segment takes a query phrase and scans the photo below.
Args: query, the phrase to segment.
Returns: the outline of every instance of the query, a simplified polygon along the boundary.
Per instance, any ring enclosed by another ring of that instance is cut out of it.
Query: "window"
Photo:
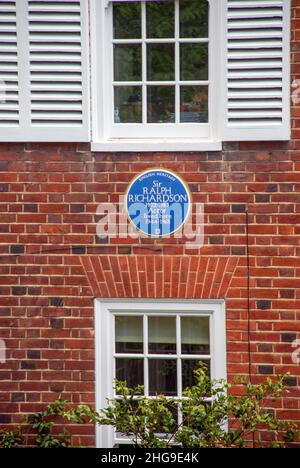
[[[213,139],[213,130],[216,130],[216,101],[218,93],[216,89],[217,64],[216,56],[213,52],[217,45],[219,32],[217,28],[217,22],[211,19],[217,18],[218,4],[207,0],[162,0],[160,1],[111,1],[104,5],[104,59],[105,67],[103,103],[105,118],[104,139],[125,143],[129,140],[142,141],[148,140],[157,141],[188,140],[208,141]]]
[[[151,302],[129,301],[121,303],[96,301],[96,339],[97,367],[96,371],[97,391],[97,405],[98,409],[106,405],[106,398],[114,397],[112,383],[114,379],[126,380],[129,386],[143,385],[146,396],[153,397],[158,393],[171,397],[181,396],[183,389],[194,384],[194,377],[193,370],[197,367],[197,363],[201,361],[205,363],[212,378],[226,378],[225,323],[224,302],[218,301],[199,302],[195,301],[175,302],[161,301]],[[102,447],[112,447],[117,444],[125,444],[129,441],[121,434],[114,432],[113,428],[103,427],[98,430],[98,445]]]

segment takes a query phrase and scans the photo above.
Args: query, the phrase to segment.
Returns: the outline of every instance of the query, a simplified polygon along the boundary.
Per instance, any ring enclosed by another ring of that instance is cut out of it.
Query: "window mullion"
[[[182,392],[182,373],[181,352],[181,327],[180,316],[181,315],[177,314],[176,319],[176,343],[177,363],[177,392],[178,396],[181,396]]]
[[[176,337],[177,359],[177,393],[178,397],[182,397],[182,370],[181,349],[181,317],[178,313],[176,319]],[[178,419],[179,426],[182,422],[182,411],[178,408],[179,410],[177,415]]]
[[[148,316],[145,314],[143,318],[143,324],[144,344],[144,392],[145,396],[149,396],[149,360],[147,354],[148,356]]]
[[[180,37],[180,21],[179,14],[180,16],[179,7],[179,0],[175,0],[175,79],[176,83],[175,88],[175,122],[176,124],[180,123],[180,88],[179,84],[180,78],[180,45],[179,41]]]
[[[143,124],[147,124],[147,87],[146,83],[147,79],[147,51],[146,38],[147,34],[146,27],[146,4],[142,1],[141,10],[141,19],[142,25],[141,23],[142,41],[142,82],[143,80],[142,89],[142,120]]]

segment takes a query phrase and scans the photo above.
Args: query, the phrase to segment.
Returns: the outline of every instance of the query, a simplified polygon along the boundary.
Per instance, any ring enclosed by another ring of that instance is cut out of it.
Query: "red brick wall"
[[[92,154],[87,145],[57,144],[1,144],[0,150],[0,336],[7,344],[7,364],[0,364],[0,426],[22,422],[22,413],[31,413],[41,409],[60,394],[72,402],[94,403],[95,395],[93,297],[192,298],[225,298],[227,311],[228,376],[248,373],[249,364],[248,347],[246,241],[246,206],[249,210],[250,232],[250,258],[251,369],[254,381],[259,381],[267,374],[290,372],[290,395],[282,400],[277,410],[280,416],[300,421],[300,367],[292,363],[292,341],[300,336],[300,106],[292,109],[293,138],[290,143],[226,143],[222,152],[198,153],[158,153],[150,154],[106,153]],[[149,239],[96,241],[96,207],[102,201],[116,201],[134,175],[145,169],[158,166],[177,171],[190,186],[194,201],[205,203],[205,244],[201,250],[187,251],[180,238],[162,241]],[[292,44],[293,78],[300,79],[300,3],[296,0],[293,12],[293,39]],[[94,428],[87,426],[74,428],[75,443],[94,445]]]

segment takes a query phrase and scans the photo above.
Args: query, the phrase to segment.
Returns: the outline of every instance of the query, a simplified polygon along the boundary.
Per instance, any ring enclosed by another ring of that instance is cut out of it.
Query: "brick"
[[[8,161],[4,161],[0,160],[0,172],[4,172],[8,171],[9,165]]]
[[[246,206],[243,204],[239,204],[237,205],[233,205],[232,208],[232,212],[235,213],[245,213],[246,210]]]
[[[284,382],[285,385],[289,387],[297,387],[297,378],[295,377],[287,376],[289,377],[285,377]]]
[[[9,191],[9,184],[1,183],[0,184],[0,193],[7,192]]]
[[[274,368],[273,366],[263,365],[262,366],[258,366],[258,373],[264,375],[272,375],[274,372]]]
[[[72,254],[75,255],[84,255],[86,252],[86,248],[83,246],[72,246]]]
[[[36,204],[25,204],[24,207],[24,212],[27,213],[37,213],[38,211],[38,205]]]
[[[12,295],[18,296],[22,296],[27,294],[27,288],[23,287],[13,287],[12,290]]]
[[[3,424],[9,424],[11,423],[11,419],[12,419],[11,415],[5,414],[0,414],[0,423]]]
[[[51,328],[58,329],[62,329],[64,325],[64,321],[63,319],[59,319],[54,318],[50,319],[50,324]]]
[[[10,248],[11,255],[12,254],[24,254],[25,250],[25,246],[23,245],[12,245]]]
[[[36,364],[33,362],[26,361],[22,361],[21,364],[21,369],[29,370],[32,369],[36,369]]]
[[[281,341],[287,343],[291,343],[295,341],[297,337],[296,333],[282,333],[281,337]]]
[[[263,310],[269,310],[271,307],[271,301],[267,300],[261,300],[257,301],[257,308]]]
[[[22,402],[25,401],[25,394],[21,392],[19,393],[12,393],[11,397],[11,401],[14,403],[18,402]]]
[[[28,350],[27,353],[27,358],[30,359],[39,360],[41,356],[41,354],[40,350]]]
[[[55,307],[63,307],[64,305],[64,299],[61,297],[54,297],[50,298],[50,306]]]

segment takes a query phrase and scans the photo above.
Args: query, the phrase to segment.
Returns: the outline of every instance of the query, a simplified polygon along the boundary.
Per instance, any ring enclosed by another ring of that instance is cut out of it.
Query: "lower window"
[[[113,379],[126,380],[129,386],[143,385],[145,396],[153,397],[157,394],[163,394],[170,397],[180,397],[185,388],[194,384],[194,371],[201,360],[206,366],[211,378],[226,378],[225,313],[223,301],[186,301],[182,302],[172,301],[136,301],[123,302],[109,301],[96,301],[96,356],[97,410],[107,405],[106,398],[113,398]],[[129,440],[109,427],[98,428],[97,443],[99,447],[108,448],[123,444],[129,444]]]

